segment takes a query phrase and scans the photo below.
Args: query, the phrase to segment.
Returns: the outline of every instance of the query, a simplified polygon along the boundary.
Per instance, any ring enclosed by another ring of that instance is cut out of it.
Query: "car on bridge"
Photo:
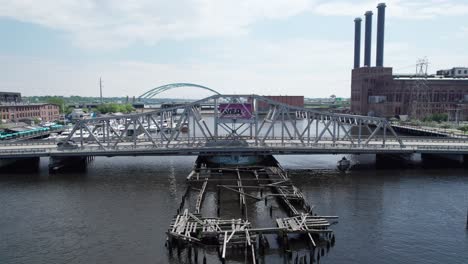
[[[60,150],[64,150],[77,149],[79,147],[75,142],[74,140],[65,140],[67,141],[62,141],[58,143],[57,144],[57,149]]]

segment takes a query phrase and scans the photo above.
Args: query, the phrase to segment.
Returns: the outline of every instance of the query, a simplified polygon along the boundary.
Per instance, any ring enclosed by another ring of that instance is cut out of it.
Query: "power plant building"
[[[412,118],[423,118],[438,113],[447,113],[452,120],[468,120],[468,68],[458,67],[446,70],[439,70],[435,75],[429,75],[424,72],[411,75],[404,75],[394,74],[392,67],[383,67],[385,8],[385,4],[378,4],[377,31],[377,51],[376,66],[370,66],[370,35],[372,28],[372,23],[367,21],[372,18],[372,11],[366,11],[366,31],[364,67],[359,64],[361,27],[361,18],[355,18],[355,28],[354,67],[351,80],[351,112],[355,114],[385,117],[399,117],[408,116]]]

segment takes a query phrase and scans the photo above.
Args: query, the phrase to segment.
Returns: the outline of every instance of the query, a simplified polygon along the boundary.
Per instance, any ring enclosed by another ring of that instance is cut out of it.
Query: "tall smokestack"
[[[355,24],[355,31],[354,50],[354,67],[355,69],[360,67],[360,58],[361,38],[361,23],[362,19],[361,18],[357,18],[354,20]]]
[[[385,7],[386,7],[385,3],[379,3],[377,7],[378,11],[377,24],[377,41],[376,62],[376,66],[381,67],[383,66],[384,52],[384,35],[385,15]]]
[[[373,15],[372,11],[367,11],[365,14],[365,41],[364,60],[364,66],[366,66],[370,67],[372,65],[370,64],[371,58],[371,46],[372,26],[372,15]]]

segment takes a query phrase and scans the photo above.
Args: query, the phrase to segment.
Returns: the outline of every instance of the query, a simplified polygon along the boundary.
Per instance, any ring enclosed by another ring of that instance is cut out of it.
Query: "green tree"
[[[96,107],[96,110],[101,113],[103,114],[112,113],[122,112],[123,113],[129,113],[133,111],[134,111],[134,109],[131,104],[124,104],[108,103],[104,103],[106,104],[101,104]]]
[[[458,130],[460,130],[465,134],[467,131],[468,133],[468,125],[465,125],[458,128]]]
[[[52,104],[59,106],[59,110],[61,114],[62,113],[66,110],[64,109],[65,101],[63,97],[61,97],[54,96],[46,99],[46,102]]]
[[[424,122],[429,122],[433,121],[439,123],[440,123],[447,120],[448,119],[448,115],[444,113],[436,113],[434,114],[433,114],[424,118],[423,119]]]
[[[65,110],[65,114],[69,115],[70,114],[73,112],[74,108],[75,107],[69,107]]]
[[[41,120],[39,118],[35,117],[33,119],[35,125],[36,123],[36,125],[41,123]]]

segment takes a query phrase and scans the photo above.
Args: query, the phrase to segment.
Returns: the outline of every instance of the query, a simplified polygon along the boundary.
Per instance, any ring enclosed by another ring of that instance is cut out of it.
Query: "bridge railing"
[[[400,139],[411,144],[416,142],[423,143],[467,143],[468,139],[444,137],[429,137],[407,136],[400,137]],[[34,146],[39,145],[48,146],[46,145],[55,146],[64,139],[55,139],[26,140],[24,141],[4,142],[0,142],[0,148],[11,146]],[[265,141],[283,141],[287,142],[301,140],[297,137],[289,138],[285,138],[277,136],[270,136],[265,138]],[[173,143],[181,143],[189,141],[194,141],[198,142],[202,141],[206,142],[207,141],[205,137],[198,137],[194,138],[180,138],[173,141]],[[368,142],[371,144],[377,142],[382,142],[383,138],[379,136],[377,136]],[[148,143],[148,139],[144,138],[137,138],[136,140],[137,144]],[[116,142],[117,137],[112,137],[112,140],[104,142],[106,146]],[[242,136],[238,139],[245,140],[254,140],[254,137],[246,136]],[[322,137],[321,141],[333,141],[333,137]],[[398,142],[398,140],[394,138],[387,138],[386,142]],[[312,144],[314,137],[309,140],[305,140],[305,143]],[[222,137],[211,141],[222,141],[226,139]],[[344,141],[348,141],[348,139],[335,139],[336,142]],[[95,141],[85,139],[84,143],[92,143]],[[357,136],[351,136],[357,142]],[[135,142],[129,140],[124,142]]]
[[[24,149],[2,149],[0,152],[0,157],[7,157],[32,156],[49,156],[58,155],[65,156],[69,155],[90,156],[97,156],[102,155],[106,156],[119,155],[150,155],[154,154],[161,155],[194,155],[198,153],[210,154],[224,154],[229,155],[233,153],[241,153],[246,155],[254,153],[273,154],[289,154],[312,153],[332,154],[347,153],[435,153],[468,154],[468,145],[406,145],[403,147],[397,144],[390,144],[386,145],[378,144],[361,145],[346,143],[312,143],[304,145],[303,143],[295,142],[281,143],[283,142],[269,142],[262,146],[256,146],[253,141],[246,146],[207,146],[204,141],[194,143],[189,143],[175,144],[167,146],[141,145],[118,145],[108,149],[104,149],[97,145],[89,145],[73,149],[40,148]]]
[[[422,143],[446,143],[461,144],[468,143],[468,139],[462,138],[438,137],[424,137],[408,136],[400,138],[409,144]],[[43,139],[39,140],[31,140],[8,142],[3,142],[0,144],[0,148],[34,146],[42,146],[57,147],[57,143],[64,140],[62,139]],[[179,138],[173,141],[170,145],[179,144],[190,144],[194,142],[198,144],[201,142],[207,142],[206,137],[197,137],[195,138]],[[265,144],[272,141],[283,142],[286,144],[289,142],[299,141],[298,137],[291,138],[286,138],[269,136],[265,138]],[[107,149],[112,149],[114,143],[116,138],[114,137],[109,141],[102,142],[104,147]],[[369,141],[368,144],[381,143],[383,139],[377,135],[376,137]],[[137,144],[147,144],[149,141],[145,138],[138,138],[136,141]],[[242,136],[238,139],[250,141],[254,141],[255,137],[246,136]],[[322,137],[321,142],[332,142],[334,138],[330,137]],[[313,145],[318,145],[312,140],[305,140],[304,144],[308,146]],[[388,138],[386,143],[397,143],[399,140],[392,138]],[[85,139],[85,146],[88,144],[96,144],[94,141]],[[348,140],[335,139],[335,142],[347,142],[351,144]],[[165,142],[159,142],[158,147],[164,147]],[[133,141],[125,141],[121,143],[136,143]],[[218,141],[222,141],[226,138],[219,138]],[[353,137],[355,143],[357,141],[357,137]],[[212,142],[217,140],[209,140]]]
[[[393,127],[401,128],[410,130],[414,130],[428,133],[432,134],[436,134],[449,137],[456,138],[464,139],[468,140],[468,135],[460,131],[460,132],[447,131],[447,129],[439,128],[431,128],[423,126],[418,126],[407,124],[392,124]]]

